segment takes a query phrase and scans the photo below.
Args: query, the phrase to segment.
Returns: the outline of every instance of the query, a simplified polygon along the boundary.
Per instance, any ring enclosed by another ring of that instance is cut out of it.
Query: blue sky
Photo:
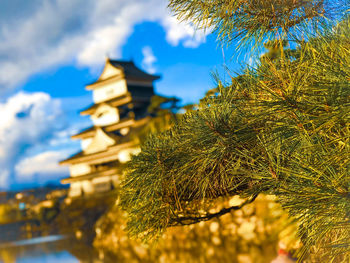
[[[60,178],[68,176],[68,168],[58,166],[57,162],[80,149],[80,142],[70,140],[70,136],[80,130],[91,125],[89,118],[79,116],[78,111],[92,103],[91,93],[84,89],[85,85],[97,79],[102,70],[106,56],[116,59],[133,60],[138,66],[151,73],[161,74],[162,78],[155,85],[157,92],[164,95],[174,95],[180,97],[184,103],[195,102],[203,96],[206,90],[215,87],[209,72],[217,70],[221,71],[224,62],[235,70],[239,70],[239,65],[230,59],[234,54],[234,47],[222,49],[216,41],[216,36],[207,32],[197,31],[190,25],[179,22],[167,11],[165,0],[32,0],[3,1],[0,5],[0,149],[0,190],[16,189],[42,185],[48,182],[57,182]]]

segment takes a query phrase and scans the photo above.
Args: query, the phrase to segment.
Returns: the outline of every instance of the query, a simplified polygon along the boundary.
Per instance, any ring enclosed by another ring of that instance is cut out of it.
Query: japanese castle
[[[131,155],[140,152],[139,144],[133,139],[134,134],[141,130],[150,118],[147,109],[151,102],[151,98],[154,94],[153,82],[159,78],[159,76],[151,75],[136,67],[134,63],[130,61],[120,61],[107,59],[102,73],[96,82],[86,86],[86,90],[91,90],[93,94],[93,104],[79,113],[82,115],[89,115],[94,125],[76,134],[71,138],[81,140],[82,151],[60,162],[61,165],[69,165],[70,177],[62,180],[64,184],[70,184],[69,195],[71,197],[93,194],[97,192],[103,192],[108,191],[119,185],[119,178],[122,173],[120,166],[129,160]]]

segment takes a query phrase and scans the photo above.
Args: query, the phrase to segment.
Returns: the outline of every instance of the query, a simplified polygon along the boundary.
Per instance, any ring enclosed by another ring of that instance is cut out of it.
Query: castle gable
[[[94,113],[94,114],[91,115],[91,118],[95,126],[104,126],[119,122],[119,116],[118,109],[107,104],[104,103],[99,105]]]
[[[89,154],[98,152],[102,151],[107,150],[108,147],[113,145],[116,143],[116,139],[106,134],[101,128],[97,128],[96,131],[95,136],[92,140],[90,144],[84,150],[84,154]]]
[[[102,81],[108,79],[112,77],[120,76],[121,78],[123,75],[123,71],[122,69],[115,66],[111,64],[109,60],[108,59],[103,70],[97,82]]]

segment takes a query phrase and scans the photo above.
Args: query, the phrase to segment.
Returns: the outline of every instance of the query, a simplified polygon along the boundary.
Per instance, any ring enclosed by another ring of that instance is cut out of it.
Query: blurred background
[[[243,59],[249,63],[244,53],[235,55],[235,43],[228,48],[220,46],[212,32],[196,31],[192,25],[181,23],[170,14],[165,0],[48,0],[13,0],[0,3],[0,225],[0,262],[228,262],[272,262],[281,246],[291,251],[295,245],[293,237],[294,229],[272,197],[262,196],[244,209],[207,222],[180,228],[172,228],[155,244],[143,244],[135,240],[130,240],[125,232],[125,215],[118,205],[118,183],[123,172],[123,166],[129,157],[121,156],[114,160],[98,156],[99,152],[127,143],[132,143],[132,147],[123,148],[127,155],[135,153],[147,134],[169,128],[172,120],[190,108],[216,85],[212,75],[218,74],[224,79],[226,66],[239,73]],[[238,196],[218,201],[216,208],[242,203]],[[111,80],[123,80],[123,88],[111,86]],[[105,105],[108,116],[101,122],[102,114],[101,105]],[[105,88],[107,95],[101,99],[96,92]],[[102,184],[104,179],[108,181],[108,187]],[[95,146],[86,146],[93,141]],[[78,113],[85,109],[85,114]]]

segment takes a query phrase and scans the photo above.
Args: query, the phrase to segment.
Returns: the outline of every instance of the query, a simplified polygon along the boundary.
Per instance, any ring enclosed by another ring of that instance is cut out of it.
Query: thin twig
[[[191,216],[185,217],[180,217],[170,220],[169,226],[180,226],[189,225],[201,222],[202,221],[207,221],[212,219],[216,217],[218,217],[231,212],[231,211],[238,210],[242,208],[246,205],[251,203],[257,198],[258,194],[254,194],[252,198],[247,200],[240,205],[238,206],[232,206],[228,208],[224,208],[219,211],[220,212],[214,213],[207,213],[206,215],[202,216],[195,217]]]

